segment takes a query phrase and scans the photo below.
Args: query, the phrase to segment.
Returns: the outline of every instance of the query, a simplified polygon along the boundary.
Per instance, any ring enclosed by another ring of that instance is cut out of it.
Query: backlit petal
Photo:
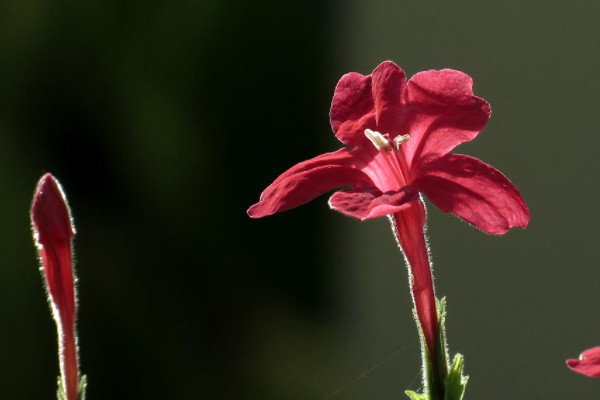
[[[263,192],[260,197],[260,201],[248,209],[248,215],[253,218],[258,218],[285,211],[303,204],[330,190],[345,186],[359,187],[372,184],[368,176],[358,169],[352,167],[351,159],[352,157],[346,149],[341,149],[335,152],[323,154],[294,166],[282,174],[269,186]]]
[[[409,132],[412,138],[406,144],[406,153],[409,164],[415,164],[445,155],[461,143],[474,139],[484,127],[489,119],[491,112],[489,104],[484,100],[474,95],[472,89],[472,79],[467,75],[458,71],[445,69],[438,71],[431,70],[418,73],[410,79],[406,93],[406,101],[410,116],[410,123]]]
[[[380,64],[372,73],[372,94],[374,101],[377,130],[382,133],[389,133],[392,138],[397,135],[404,132],[397,132],[401,125],[403,114],[402,103],[404,99],[407,84],[405,74],[399,66],[390,61],[387,61]]]
[[[380,217],[395,213],[408,207],[419,199],[418,193],[413,187],[406,187],[397,191],[382,193],[375,189],[364,191],[357,190],[353,191],[340,191],[335,193],[330,197],[329,202],[330,207],[348,216],[363,220]]]
[[[383,133],[389,133],[392,137],[400,133],[396,131],[404,115],[401,106],[406,90],[406,79],[403,70],[391,61],[387,61],[380,64],[369,77],[356,73],[350,73],[343,76],[338,83],[335,90],[330,111],[331,124],[336,137],[345,144],[352,146],[364,142],[364,130],[368,128]]]
[[[374,105],[371,88],[371,76],[365,76],[361,74],[352,72],[344,75],[338,83],[335,89],[330,111],[330,119],[331,125],[336,137],[344,144],[351,145],[358,141],[364,139],[364,129],[369,128],[374,129],[375,122]]]
[[[488,233],[495,234],[503,234],[512,227],[526,228],[530,218],[530,213],[518,189],[500,172],[491,166],[475,158],[463,155],[451,154],[423,166],[419,171],[419,175],[414,183],[438,208],[445,212],[450,212]]]
[[[587,376],[596,378],[600,378],[600,346],[593,348],[587,350],[582,353],[579,359],[571,359],[567,360],[567,364],[570,369],[574,371]]]

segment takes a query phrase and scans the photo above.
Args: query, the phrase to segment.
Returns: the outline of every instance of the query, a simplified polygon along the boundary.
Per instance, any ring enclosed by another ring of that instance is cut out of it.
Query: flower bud
[[[59,393],[66,400],[77,400],[79,393],[79,373],[75,326],[76,316],[76,300],[75,283],[72,258],[72,239],[75,233],[68,204],[59,182],[48,172],[39,181],[35,192],[31,209],[31,218],[34,238],[37,248],[41,264],[41,270],[44,277],[48,299],[57,328],[60,370]]]

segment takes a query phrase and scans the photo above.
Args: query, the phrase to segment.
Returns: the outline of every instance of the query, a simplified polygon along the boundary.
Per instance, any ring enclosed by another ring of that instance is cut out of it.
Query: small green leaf
[[[436,299],[436,305],[438,316],[438,335],[436,339],[436,359],[435,365],[437,369],[436,374],[439,381],[439,385],[443,385],[448,376],[448,370],[449,366],[448,362],[449,358],[449,352],[446,334],[446,326],[445,326],[447,314],[446,309],[446,299],[442,297],[441,301]],[[446,389],[441,388],[438,392],[440,397],[445,390]]]
[[[468,376],[463,376],[464,366],[464,357],[460,354],[456,354],[451,365],[448,377],[445,382],[445,391],[444,400],[463,400],[468,380]]]
[[[85,400],[86,396],[87,380],[87,376],[83,375],[80,380],[79,385],[79,393],[78,400]],[[59,377],[58,376],[57,383],[58,387],[57,392],[57,400],[67,400],[67,398],[63,387],[61,378]]]
[[[414,400],[463,400],[468,380],[468,376],[463,376],[464,362],[464,357],[460,354],[456,354],[451,365],[449,365],[450,353],[448,348],[445,325],[447,316],[446,305],[446,299],[436,300],[436,306],[438,314],[438,335],[436,339],[436,356],[433,364],[430,359],[422,330],[415,310],[413,310],[414,317],[417,325],[421,346],[422,355],[423,395],[412,391],[406,391],[407,396]],[[434,371],[432,365],[436,367]]]
[[[413,391],[407,390],[405,392],[410,399],[413,400],[427,400],[427,398],[425,394],[419,394]]]
[[[57,379],[57,400],[66,400],[66,395],[64,391],[61,378],[60,379],[60,375]]]
[[[417,315],[416,309],[413,309],[413,316],[416,323],[420,341],[421,347],[422,371],[422,376],[423,392],[425,393],[418,395],[424,400],[428,400],[433,398],[434,379],[433,372],[431,366],[430,358],[426,343],[425,337]],[[416,395],[418,393],[411,391],[406,391],[407,395],[410,392]],[[420,400],[421,398],[417,398],[417,400]]]
[[[86,396],[87,383],[87,379],[86,375],[83,375],[80,380],[79,387],[79,400],[85,400]]]

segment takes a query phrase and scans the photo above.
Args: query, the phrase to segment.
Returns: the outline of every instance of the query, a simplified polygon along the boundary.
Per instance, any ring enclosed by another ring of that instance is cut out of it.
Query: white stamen
[[[405,135],[400,135],[395,137],[393,140],[394,146],[396,149],[396,150],[400,151],[401,144],[409,140],[410,139],[410,135],[408,134],[403,134]]]
[[[364,134],[373,144],[379,151],[386,150],[386,151],[391,150],[390,142],[379,132],[368,129],[365,129]]]

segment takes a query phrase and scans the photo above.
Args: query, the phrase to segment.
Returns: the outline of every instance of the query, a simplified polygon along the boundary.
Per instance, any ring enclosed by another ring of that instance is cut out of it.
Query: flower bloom
[[[79,371],[75,328],[76,314],[76,306],[71,244],[72,238],[75,234],[70,212],[64,193],[56,179],[49,173],[43,176],[38,183],[34,196],[31,212],[31,217],[34,235],[40,259],[49,301],[57,327],[62,390],[66,396],[66,400],[77,400],[79,392]]]
[[[343,188],[329,198],[329,207],[349,216],[362,220],[390,215],[395,235],[408,261],[413,298],[430,357],[434,358],[438,321],[428,251],[424,234],[425,210],[419,193],[423,193],[432,203],[445,212],[450,212],[487,233],[502,234],[512,227],[526,227],[530,218],[529,210],[516,187],[499,171],[475,158],[450,152],[460,144],[474,139],[486,124],[490,116],[490,108],[487,102],[473,94],[471,77],[461,72],[449,69],[419,72],[408,81],[400,67],[388,61],[379,65],[369,77],[354,72],[344,75],[336,86],[330,110],[330,119],[333,133],[346,147],[299,163],[282,174],[262,192],[259,202],[248,209],[249,217],[258,218],[284,211],[303,204],[332,189]]]
[[[579,359],[571,359],[567,360],[567,366],[572,370],[581,374],[591,377],[596,378],[600,378],[600,346],[589,349],[585,351],[580,355]]]

